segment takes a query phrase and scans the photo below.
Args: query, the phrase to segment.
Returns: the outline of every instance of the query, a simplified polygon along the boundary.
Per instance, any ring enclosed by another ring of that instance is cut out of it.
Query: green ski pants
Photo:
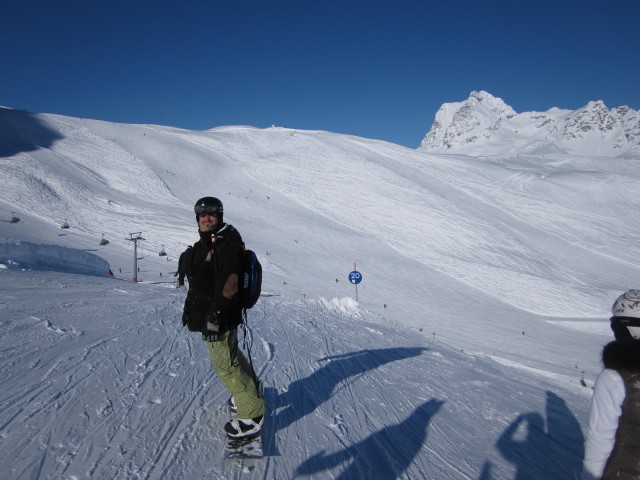
[[[254,374],[250,364],[238,346],[237,328],[223,334],[220,340],[212,342],[206,342],[210,356],[213,369],[215,374],[222,382],[233,397],[237,407],[237,417],[245,419],[253,418],[265,414],[265,407],[263,399],[259,393]]]

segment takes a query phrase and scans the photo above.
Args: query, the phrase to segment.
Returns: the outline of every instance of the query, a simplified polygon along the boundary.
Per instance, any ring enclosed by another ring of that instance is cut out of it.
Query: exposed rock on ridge
[[[481,156],[485,155],[542,154],[546,152],[601,156],[632,156],[640,154],[640,113],[624,105],[610,110],[602,101],[591,101],[584,107],[577,110],[564,110],[555,107],[545,112],[526,112],[518,114],[502,100],[484,91],[473,91],[465,102],[443,104],[437,113],[431,129],[421,143],[419,148],[431,152],[464,154]]]

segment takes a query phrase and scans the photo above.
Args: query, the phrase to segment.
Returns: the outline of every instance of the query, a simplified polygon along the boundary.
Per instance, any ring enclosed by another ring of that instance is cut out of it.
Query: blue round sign
[[[362,275],[359,271],[353,270],[349,275],[349,281],[353,284],[359,284],[362,280]]]

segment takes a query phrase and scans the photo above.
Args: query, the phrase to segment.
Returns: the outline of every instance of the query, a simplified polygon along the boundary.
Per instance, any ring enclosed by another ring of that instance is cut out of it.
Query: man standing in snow
[[[604,368],[596,380],[589,420],[582,480],[603,479],[640,479],[640,290],[629,290],[616,299],[612,309],[611,326],[616,340],[605,346],[602,353]]]
[[[244,246],[241,236],[234,227],[223,222],[223,204],[218,198],[204,197],[197,201],[194,208],[199,228],[200,240],[193,245],[188,294],[185,303],[182,321],[192,331],[201,332],[209,352],[214,372],[231,394],[230,404],[237,415],[225,424],[224,429],[230,438],[242,438],[256,435],[261,429],[265,407],[259,388],[258,381],[252,367],[238,347],[237,328],[242,320],[242,310],[239,304],[238,296]]]

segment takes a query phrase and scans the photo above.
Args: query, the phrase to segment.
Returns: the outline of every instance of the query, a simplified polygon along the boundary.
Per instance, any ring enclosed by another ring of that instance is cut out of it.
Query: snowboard
[[[230,437],[225,434],[223,450],[223,458],[262,458],[263,454],[261,433],[259,432],[255,434],[245,437],[239,439]],[[231,400],[226,403],[229,408],[229,414],[233,417],[236,413],[232,407]]]
[[[223,450],[223,458],[263,458],[262,441],[260,433],[257,434],[239,439],[228,437],[225,433],[225,444]]]

